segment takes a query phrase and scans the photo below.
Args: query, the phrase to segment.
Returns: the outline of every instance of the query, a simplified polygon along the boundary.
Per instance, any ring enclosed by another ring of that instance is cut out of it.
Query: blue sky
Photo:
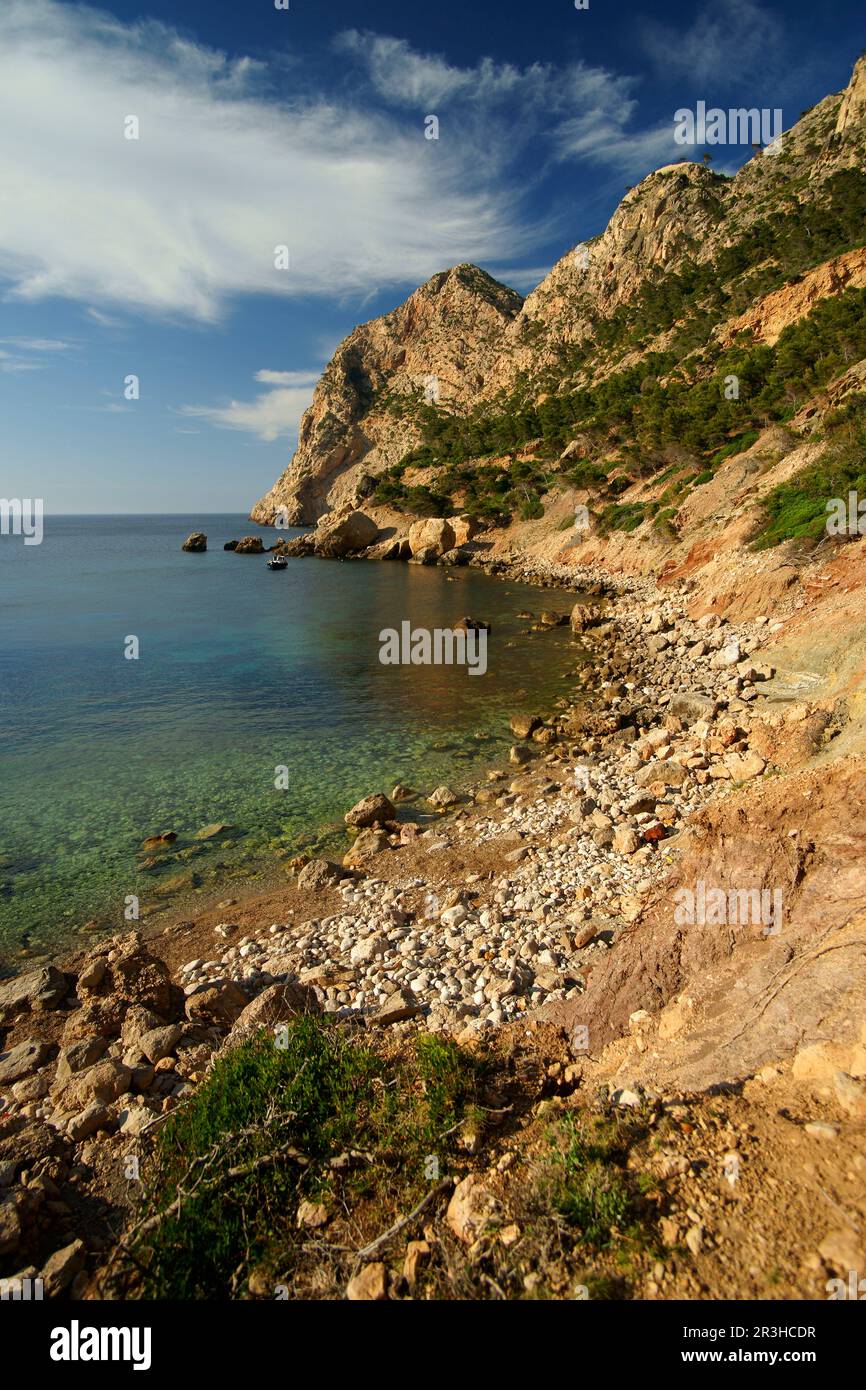
[[[673,143],[674,112],[702,100],[716,106],[782,107],[786,127],[821,96],[843,87],[866,40],[862,0],[682,3],[595,0],[579,11],[572,0],[438,0],[433,6],[386,0],[291,0],[287,11],[265,0],[140,0],[90,7],[51,0],[2,0],[0,33],[0,496],[43,497],[47,513],[247,510],[286,464],[317,376],[339,340],[359,322],[388,311],[435,271],[471,259],[525,294],[568,247],[601,231],[627,186],[685,151]],[[274,268],[274,247],[289,247],[289,269]],[[124,399],[124,380],[139,377],[140,399]],[[737,151],[725,150],[714,166],[733,172]],[[439,118],[439,140],[423,136],[428,115]],[[138,118],[138,141],[123,136],[130,115]]]

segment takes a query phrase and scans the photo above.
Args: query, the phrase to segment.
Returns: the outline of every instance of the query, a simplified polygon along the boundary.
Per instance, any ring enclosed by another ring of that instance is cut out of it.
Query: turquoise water
[[[569,608],[568,597],[491,579],[482,573],[384,563],[292,560],[284,573],[268,572],[264,559],[223,552],[223,542],[258,530],[241,516],[200,516],[47,518],[42,546],[25,546],[20,538],[0,535],[0,954],[55,949],[89,918],[120,927],[126,894],[138,896],[147,916],[185,900],[231,895],[281,869],[283,859],[335,827],[357,798],[401,781],[428,791],[440,781],[469,781],[508,747],[507,718],[516,710],[550,706],[562,689],[569,630],[521,637],[520,609]],[[467,615],[492,621],[486,676],[469,676],[465,668],[383,666],[379,661],[379,631],[408,619],[417,627],[444,627]],[[140,849],[143,837],[171,829],[179,836],[163,867],[142,869]],[[208,533],[210,550],[202,556],[181,553],[181,541],[194,528]],[[195,842],[195,831],[210,822],[228,822],[235,830],[213,842]],[[125,641],[134,634],[140,643],[139,660],[124,659]],[[288,790],[274,787],[277,766],[289,768]]]

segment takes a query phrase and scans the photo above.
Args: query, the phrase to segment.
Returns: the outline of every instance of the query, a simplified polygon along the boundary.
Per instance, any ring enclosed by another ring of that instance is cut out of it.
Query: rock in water
[[[182,546],[182,551],[193,553],[201,553],[207,551],[207,536],[201,532],[193,532],[184,542]]]
[[[347,825],[361,828],[394,820],[396,813],[392,803],[383,793],[375,793],[364,798],[345,814],[344,819]]]

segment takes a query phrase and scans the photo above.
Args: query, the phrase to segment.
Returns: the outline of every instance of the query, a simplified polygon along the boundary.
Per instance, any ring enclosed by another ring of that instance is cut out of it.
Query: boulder
[[[0,1085],[9,1085],[31,1075],[41,1067],[49,1055],[49,1048],[40,1039],[25,1039],[7,1052],[0,1053]]]
[[[167,831],[156,835],[148,837],[142,842],[142,849],[148,853],[165,849],[174,844],[178,838],[176,832],[172,831]]]
[[[542,721],[538,715],[514,715],[509,722],[510,729],[516,738],[528,739],[539,726],[540,728]]]
[[[243,1009],[232,1028],[229,1041],[233,1043],[251,1032],[261,1028],[272,1029],[299,1016],[321,1013],[321,1006],[314,989],[295,980],[269,986]]]
[[[384,1027],[413,1017],[421,1013],[421,1006],[410,988],[403,988],[396,991],[386,999],[374,1016],[374,1022]]]
[[[467,515],[463,515],[449,520],[454,533],[456,546],[461,547],[470,542],[482,529],[480,522],[475,518]]]
[[[183,543],[182,548],[183,551],[193,553],[201,553],[207,551],[207,536],[201,532],[192,532]]]
[[[635,775],[635,784],[642,788],[649,787],[655,784],[661,784],[667,787],[681,787],[688,779],[688,772],[682,765],[668,761],[653,761],[640,768]]]
[[[230,824],[222,823],[211,823],[199,829],[194,836],[195,841],[207,841],[218,837],[234,829]]]
[[[454,549],[457,543],[454,527],[450,521],[444,518],[425,518],[414,523],[409,530],[409,544],[413,559],[417,558],[426,552],[433,552],[435,558],[441,558],[445,553]]]
[[[75,1143],[79,1143],[100,1131],[112,1129],[116,1123],[113,1113],[108,1106],[100,1102],[92,1102],[81,1111],[70,1116],[66,1125],[66,1136]]]
[[[10,1196],[0,1202],[0,1255],[9,1254],[17,1250],[20,1244],[22,1232],[21,1221],[17,1206]]]
[[[761,775],[766,767],[765,760],[754,752],[748,751],[742,754],[729,753],[724,756],[724,762],[735,781],[747,781]]]
[[[261,537],[257,536],[247,536],[238,541],[234,548],[234,554],[248,554],[259,555],[264,553],[264,545]]]
[[[335,518],[328,516],[322,519],[317,528],[314,539],[316,553],[327,558],[340,558],[366,549],[376,541],[380,530],[374,521],[361,511],[353,511],[343,516]]]
[[[232,981],[225,980],[206,985],[189,996],[186,1001],[186,1014],[190,1021],[222,1027],[232,1027],[247,1006],[248,1000],[242,989]]]
[[[446,785],[442,785],[433,791],[427,799],[428,803],[438,809],[447,809],[459,803],[462,798]]]
[[[104,962],[105,970],[94,990],[83,985],[84,973],[80,971],[78,980],[79,994],[85,1003],[105,1002],[115,1007],[123,1017],[130,1005],[135,1004],[155,1012],[160,1023],[177,1015],[182,1007],[182,997],[172,982],[167,966],[147,949],[138,932],[132,932],[101,944],[85,964],[89,966],[95,958]],[[104,1032],[102,1028],[91,1028],[92,1033]]]
[[[69,990],[69,983],[65,975],[51,964],[26,973],[0,985],[0,1021],[5,1022],[24,1012],[37,1012],[56,1008]]]
[[[66,1109],[74,1110],[83,1109],[92,1103],[107,1105],[116,1100],[131,1088],[131,1069],[117,1060],[100,1060],[89,1068],[75,1074],[62,1089],[63,1104]]]
[[[50,1299],[56,1297],[66,1289],[84,1266],[86,1248],[82,1239],[76,1239],[70,1244],[52,1254],[43,1267],[41,1274],[45,1292]]]
[[[325,858],[318,858],[312,860],[301,869],[297,877],[297,888],[312,892],[319,891],[335,886],[346,875],[342,867]]]
[[[573,633],[580,635],[601,623],[603,616],[601,609],[594,605],[588,605],[584,603],[576,603],[573,608],[570,617],[570,625]]]
[[[472,1244],[489,1226],[497,1211],[496,1199],[478,1175],[470,1174],[456,1186],[446,1212],[446,1222],[455,1235],[465,1244]]]
[[[150,1063],[154,1064],[173,1053],[182,1035],[182,1027],[176,1023],[157,1027],[145,1033],[138,1039],[137,1049]]]
[[[346,1296],[349,1301],[384,1301],[388,1299],[388,1273],[385,1264],[381,1262],[375,1262],[366,1266],[350,1280],[346,1292]]]
[[[490,623],[483,621],[476,620],[470,617],[464,617],[455,624],[452,630],[456,632],[483,632],[490,633],[492,629]]]
[[[396,813],[392,803],[383,793],[375,793],[364,798],[345,814],[344,819],[347,825],[360,828],[368,827],[378,823],[383,823],[394,820]]]
[[[386,833],[378,829],[368,828],[361,831],[351,848],[344,857],[343,862],[344,867],[348,869],[360,867],[366,860],[383,851],[389,847],[389,840]]]

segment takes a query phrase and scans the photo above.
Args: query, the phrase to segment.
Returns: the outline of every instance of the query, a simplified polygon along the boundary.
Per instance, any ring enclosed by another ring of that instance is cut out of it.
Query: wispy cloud
[[[661,72],[677,78],[688,78],[694,82],[707,84],[721,80],[728,84],[733,73],[745,79],[766,75],[786,60],[785,27],[779,16],[756,0],[713,0],[704,6],[688,27],[672,27],[650,18],[642,21],[642,35],[646,50]]]
[[[0,339],[0,343],[30,352],[54,352],[70,350],[73,345],[63,340],[27,337],[12,337]]]
[[[470,142],[453,138],[432,151],[420,120],[297,90],[281,101],[267,90],[260,65],[214,53],[153,22],[127,26],[101,11],[45,0],[5,0],[0,11],[0,128],[17,132],[0,146],[0,272],[15,297],[30,301],[63,294],[110,314],[114,306],[214,320],[236,294],[332,295],[421,281],[445,264],[524,253],[531,239],[514,198],[480,163]],[[275,247],[289,247],[291,269],[275,268]],[[128,115],[139,121],[139,140],[124,138]],[[62,205],[63,236],[45,237]]]
[[[278,371],[263,369],[256,373],[255,381],[270,388],[262,392],[252,401],[232,401],[225,405],[189,405],[182,408],[182,414],[203,419],[219,428],[239,430],[252,434],[266,442],[273,442],[279,438],[292,435],[297,429],[302,415],[310,403],[312,394],[320,375],[319,371]]]
[[[401,39],[349,30],[335,42],[354,70],[350,96],[310,88],[298,53],[269,65],[212,51],[153,21],[125,24],[106,12],[51,0],[4,0],[0,12],[0,128],[17,132],[0,146],[0,275],[10,296],[31,302],[57,295],[79,300],[89,318],[103,327],[117,327],[116,310],[215,322],[239,294],[361,296],[421,282],[437,270],[460,261],[520,265],[562,229],[554,212],[536,219],[526,211],[534,181],[562,159],[609,161],[616,168],[647,172],[663,143],[658,132],[629,132],[636,114],[633,78],[583,63],[514,65],[483,58],[466,68],[415,50]],[[424,115],[442,113],[441,140],[424,140]],[[63,236],[44,236],[63,206]],[[277,268],[275,251],[287,246],[290,269]],[[137,119],[139,139],[125,139],[129,116]]]

